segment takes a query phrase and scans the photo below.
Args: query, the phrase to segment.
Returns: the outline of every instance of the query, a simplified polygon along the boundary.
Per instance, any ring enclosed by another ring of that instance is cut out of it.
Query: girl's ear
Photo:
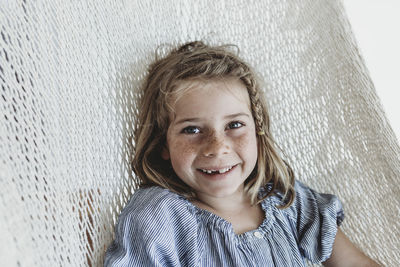
[[[163,145],[165,146],[162,147],[161,154],[162,159],[167,160],[171,159],[170,158],[170,154],[168,149],[167,146]]]

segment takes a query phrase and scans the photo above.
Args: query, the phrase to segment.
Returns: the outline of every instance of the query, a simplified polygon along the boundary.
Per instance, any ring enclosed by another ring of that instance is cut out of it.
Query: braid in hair
[[[258,168],[259,174],[261,177],[250,182],[247,186],[249,188],[255,185],[255,188],[264,187],[266,188],[267,183],[272,182],[272,186],[271,190],[264,198],[274,194],[275,189],[276,190],[284,192],[284,204],[280,207],[283,208],[288,207],[293,202],[295,194],[293,186],[294,182],[294,175],[290,166],[278,154],[275,147],[276,145],[271,135],[270,131],[269,118],[267,114],[266,106],[263,101],[263,95],[254,78],[254,76],[248,75],[244,75],[241,79],[245,84],[248,89],[248,93],[250,98],[251,106],[259,142],[267,149],[259,150],[258,161],[259,159]],[[268,162],[270,164],[260,164],[260,161]]]
[[[247,86],[250,99],[251,107],[253,114],[254,120],[255,118],[256,131],[258,135],[262,135],[265,134],[265,128],[263,127],[267,126],[267,130],[268,132],[269,125],[268,121],[265,121],[264,110],[263,106],[261,102],[261,98],[259,89],[257,87],[256,81],[250,77],[246,76],[242,78],[242,80],[245,84]],[[267,125],[264,124],[267,123]]]

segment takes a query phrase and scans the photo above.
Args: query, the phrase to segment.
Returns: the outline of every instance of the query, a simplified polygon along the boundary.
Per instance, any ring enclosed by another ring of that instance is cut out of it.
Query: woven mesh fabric
[[[344,203],[346,218],[341,229],[365,252],[388,267],[399,263],[399,204],[400,150],[359,52],[342,4],[339,0],[193,1],[110,1],[13,1],[0,1],[0,224],[0,258],[3,266],[101,266],[105,249],[113,238],[113,229],[117,216],[135,189],[136,183],[130,167],[132,125],[136,114],[135,95],[146,72],[146,65],[154,59],[156,46],[164,43],[175,45],[190,40],[205,39],[212,43],[231,43],[239,45],[240,53],[264,78],[267,101],[270,107],[273,134],[295,171],[297,178],[319,191],[337,194]],[[165,44],[158,52],[162,54],[171,47]]]

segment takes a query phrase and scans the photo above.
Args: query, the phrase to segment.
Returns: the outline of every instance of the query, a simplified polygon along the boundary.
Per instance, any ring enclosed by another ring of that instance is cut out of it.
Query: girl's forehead
[[[215,78],[209,79],[202,78],[182,80],[177,82],[175,86],[174,98],[173,104],[176,104],[182,97],[186,98],[191,96],[195,94],[197,97],[201,97],[202,93],[206,94],[211,92],[211,93],[215,90],[222,92],[231,94],[239,100],[241,101],[245,100],[246,102],[247,100],[250,107],[250,100],[247,89],[243,82],[239,78],[233,77],[223,77],[219,78]]]
[[[187,81],[183,81],[177,85],[176,92],[178,92],[174,100],[171,104],[172,117],[184,111],[184,113],[190,113],[194,115],[197,111],[206,113],[216,111],[216,106],[218,106],[218,111],[225,111],[241,109],[243,111],[251,112],[250,99],[245,85],[239,79],[233,78],[220,79]]]

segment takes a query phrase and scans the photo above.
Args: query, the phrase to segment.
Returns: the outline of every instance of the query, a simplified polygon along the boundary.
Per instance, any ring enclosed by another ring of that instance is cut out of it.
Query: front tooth
[[[230,170],[231,168],[232,167],[227,167],[227,168],[220,170],[219,173],[221,173],[221,174],[226,172]]]
[[[217,172],[221,174],[226,172],[230,170],[232,167],[233,166],[229,167],[219,170],[211,170],[201,169],[201,171],[208,174],[213,174],[211,173]]]

